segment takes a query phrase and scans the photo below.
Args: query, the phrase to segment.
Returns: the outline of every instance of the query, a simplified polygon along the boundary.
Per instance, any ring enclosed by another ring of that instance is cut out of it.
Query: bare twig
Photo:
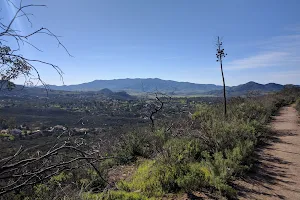
[[[3,29],[0,32],[0,41],[5,41],[6,38],[12,38],[16,42],[17,48],[15,49],[11,49],[10,46],[4,45],[0,42],[0,68],[1,72],[0,75],[2,83],[1,82],[2,86],[6,86],[10,88],[14,88],[14,84],[10,83],[12,81],[23,75],[31,84],[31,81],[36,80],[38,85],[40,82],[47,90],[47,85],[42,79],[38,71],[35,66],[38,63],[50,66],[54,68],[59,75],[63,83],[63,72],[58,66],[48,62],[36,59],[30,59],[19,54],[16,53],[21,50],[21,44],[26,44],[32,47],[38,51],[42,52],[42,50],[34,44],[30,42],[30,38],[36,35],[40,34],[44,34],[54,38],[58,44],[60,46],[66,51],[69,56],[72,56],[62,42],[60,41],[59,36],[56,35],[47,28],[42,27],[29,33],[23,33],[23,31],[14,29],[13,25],[16,21],[17,18],[25,17],[30,24],[32,25],[30,18],[30,16],[34,16],[30,13],[25,12],[26,9],[34,7],[46,7],[46,5],[34,4],[22,5],[22,0],[20,0],[19,6],[10,0],[6,0],[8,4],[14,7],[16,10],[13,17],[8,24],[0,23],[0,29]]]

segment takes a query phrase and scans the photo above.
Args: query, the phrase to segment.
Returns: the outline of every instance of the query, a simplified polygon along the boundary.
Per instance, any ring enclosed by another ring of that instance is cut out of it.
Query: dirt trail
[[[254,167],[254,173],[249,175],[249,177],[242,181],[236,181],[236,187],[239,192],[239,199],[271,199],[269,200],[281,199],[300,200],[300,133],[299,118],[296,111],[292,106],[288,106],[281,109],[278,116],[276,116],[271,124],[274,132],[270,138],[269,142],[257,152],[258,160]]]

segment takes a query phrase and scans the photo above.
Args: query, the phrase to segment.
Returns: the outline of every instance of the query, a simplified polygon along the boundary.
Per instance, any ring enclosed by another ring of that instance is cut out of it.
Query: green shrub
[[[135,161],[137,157],[150,158],[151,158],[163,150],[163,146],[165,142],[169,140],[170,136],[169,132],[164,129],[159,129],[153,132],[148,130],[146,130],[143,134],[143,132],[136,131],[128,133],[124,138],[120,147],[117,152],[118,162],[122,164],[124,164]]]
[[[163,187],[161,180],[164,180],[165,183],[167,178],[167,180],[174,180],[174,178],[172,175],[167,177],[162,177],[160,173],[161,171],[154,160],[150,161],[151,160],[147,161],[146,161],[140,165],[130,181],[121,181],[118,185],[118,187],[126,191],[135,191],[137,190],[144,194],[148,196],[160,196],[164,194],[164,190]],[[164,169],[167,171],[163,171],[169,174],[173,171],[169,169]]]
[[[144,196],[139,193],[135,192],[117,191],[107,191],[109,192],[96,194],[90,193],[84,193],[82,196],[83,200],[146,200],[150,199]]]
[[[168,141],[166,143],[163,147],[163,149],[159,157],[167,162],[180,163],[195,161],[196,160],[201,159],[201,154],[206,148],[207,150],[207,145],[201,143],[201,140],[188,137],[186,138],[177,138],[171,139]]]
[[[153,154],[152,146],[149,134],[145,134],[145,132],[142,137],[141,135],[142,133],[135,131],[129,133],[125,135],[121,145],[117,152],[118,162],[122,164],[124,164],[135,161],[138,156],[149,158],[151,154]]]
[[[49,182],[54,184],[58,184],[67,180],[71,177],[72,174],[70,173],[61,172],[61,173],[55,176],[51,177],[50,181]]]
[[[1,137],[4,138],[8,138],[8,140],[12,141],[16,138],[14,136],[10,134],[6,134],[0,133],[0,139]]]
[[[176,181],[179,187],[185,191],[189,192],[192,191],[198,190],[203,187],[205,187],[209,185],[207,179],[210,175],[210,173],[208,169],[204,167],[203,167],[201,163],[195,163],[197,162],[193,163],[189,163],[188,166],[188,172],[182,176],[178,177]]]

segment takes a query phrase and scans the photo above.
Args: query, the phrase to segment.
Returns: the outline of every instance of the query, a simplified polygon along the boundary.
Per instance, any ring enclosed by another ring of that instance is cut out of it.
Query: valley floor
[[[239,199],[273,199],[271,200],[280,199],[300,199],[300,134],[299,117],[296,110],[292,106],[288,106],[281,109],[278,116],[276,116],[271,124],[274,132],[269,141],[262,149],[257,151],[258,157],[258,161],[253,168],[255,172],[243,180],[237,181],[235,182],[237,190],[239,191]]]

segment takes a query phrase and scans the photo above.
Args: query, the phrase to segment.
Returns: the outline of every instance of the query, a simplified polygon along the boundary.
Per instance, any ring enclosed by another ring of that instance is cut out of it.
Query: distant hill
[[[9,96],[26,97],[24,96],[31,97],[48,97],[69,96],[82,96],[87,97],[96,96],[102,98],[107,98],[123,100],[131,100],[136,99],[136,97],[129,95],[127,92],[123,91],[118,92],[114,92],[106,88],[98,91],[72,91],[56,90],[43,88],[33,87],[25,87],[17,85],[14,89],[10,90],[3,88],[0,92],[0,96]]]
[[[135,93],[146,92],[152,92],[158,90],[164,92],[174,92],[178,94],[195,93],[201,93],[214,90],[222,89],[222,87],[217,85],[211,84],[198,84],[186,82],[180,82],[168,80],[163,80],[156,78],[152,78],[142,79],[136,78],[138,79],[125,79],[103,80],[96,80],[91,82],[74,85],[67,85],[61,86],[49,85],[50,88],[55,90],[76,91],[98,91],[105,88],[109,89],[113,91],[126,91]]]
[[[103,89],[95,93],[101,94],[105,96],[109,97],[113,99],[128,100],[133,99],[135,98],[127,93],[128,92],[122,91],[118,92],[114,92],[106,88],[104,89]]]
[[[274,83],[270,83],[263,85],[265,84],[260,84],[252,81],[245,84],[237,85],[239,86],[234,86],[230,88],[230,91],[242,92],[243,91],[276,91],[283,89],[284,86],[279,84]]]
[[[258,94],[262,94],[270,92],[274,92],[282,90],[284,87],[284,85],[276,84],[277,83],[260,84],[252,81],[250,82],[236,86],[228,87],[226,90],[227,95],[230,96],[237,96],[246,95],[249,91],[260,93]],[[204,93],[208,95],[221,96],[223,95],[223,91],[221,90],[213,90],[215,91],[211,91]]]
[[[107,90],[111,90],[115,92],[120,91],[125,91],[131,94],[146,92],[152,92],[158,90],[158,91],[171,93],[177,95],[207,95],[222,96],[222,86],[213,84],[200,84],[185,82],[180,82],[168,80],[164,80],[156,78],[152,78],[142,79],[138,78],[136,79],[125,79],[103,80],[96,80],[91,82],[74,85],[68,85],[60,86],[50,85],[49,87],[54,90],[77,91],[98,91],[103,89]],[[237,86],[227,87],[227,92],[229,96],[234,96],[243,95],[251,91],[256,91],[262,93],[277,91],[281,90],[285,86],[278,84],[274,83],[264,84],[260,84],[252,81],[245,84],[242,84]]]

